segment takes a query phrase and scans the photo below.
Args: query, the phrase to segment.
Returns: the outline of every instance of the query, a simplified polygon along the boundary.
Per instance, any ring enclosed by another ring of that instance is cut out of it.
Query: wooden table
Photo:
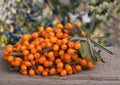
[[[105,64],[101,63],[100,63],[94,67],[94,68],[90,70],[86,70],[82,71],[77,74],[64,77],[56,76],[58,75],[45,77],[39,76],[30,77],[28,76],[23,76],[18,72],[14,71],[10,71],[9,66],[9,64],[4,61],[3,61],[2,57],[3,53],[2,55],[2,50],[0,50],[0,85],[56,85],[54,84],[61,85],[120,85],[120,49],[117,47],[109,47],[108,49],[112,51],[113,51],[114,55],[110,55],[104,52],[102,52],[102,55],[106,62]]]

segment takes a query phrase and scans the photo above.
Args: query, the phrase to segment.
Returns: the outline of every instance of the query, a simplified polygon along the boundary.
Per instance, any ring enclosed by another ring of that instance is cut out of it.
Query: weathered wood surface
[[[61,85],[120,85],[120,49],[117,47],[109,47],[108,49],[112,51],[113,51],[114,55],[112,56],[104,52],[102,52],[102,55],[106,62],[105,64],[101,63],[100,63],[93,68],[94,69],[82,71],[77,74],[64,77],[54,76],[50,76],[46,77],[38,76],[31,77],[27,76],[22,76],[19,72],[11,71],[9,69],[9,64],[4,61],[3,61],[2,57],[3,53],[2,55],[2,50],[0,50],[0,85],[56,85],[54,84]]]

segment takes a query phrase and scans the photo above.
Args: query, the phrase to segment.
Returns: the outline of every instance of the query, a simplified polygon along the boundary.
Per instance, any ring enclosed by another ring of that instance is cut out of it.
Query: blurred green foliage
[[[64,24],[67,22],[71,22],[76,23],[74,22],[79,21],[83,22],[83,26],[88,30],[90,28],[90,24],[92,23],[91,17],[94,11],[96,11],[95,15],[96,19],[95,26],[93,32],[97,30],[96,29],[104,19],[106,20],[110,20],[111,16],[113,16],[115,12],[118,16],[119,18],[120,14],[120,0],[0,0],[0,12],[1,10],[0,17],[0,45],[3,46],[10,43],[11,44],[13,44],[19,40],[22,35],[27,33],[31,33],[35,31],[38,31],[39,26],[41,25],[45,27],[46,26],[54,26],[58,23],[60,23]],[[103,40],[101,39],[97,40],[102,44],[103,44]],[[83,7],[80,6],[83,5]],[[93,36],[98,36],[96,35],[95,35]]]

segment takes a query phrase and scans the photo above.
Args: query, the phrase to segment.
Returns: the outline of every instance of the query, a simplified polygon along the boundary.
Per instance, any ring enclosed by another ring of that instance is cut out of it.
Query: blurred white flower
[[[87,13],[83,15],[82,16],[82,22],[85,24],[91,22],[91,20],[89,16],[88,17],[88,13]]]
[[[76,22],[77,18],[79,15],[80,14],[77,14],[73,15],[72,13],[68,13],[68,14],[70,18],[71,22]]]

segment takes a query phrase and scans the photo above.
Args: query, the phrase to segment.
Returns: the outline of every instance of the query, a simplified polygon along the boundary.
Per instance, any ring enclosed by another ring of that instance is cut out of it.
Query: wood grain
[[[77,74],[64,77],[56,76],[58,75],[45,77],[39,76],[30,77],[28,76],[23,76],[18,72],[14,71],[10,71],[9,66],[10,68],[9,64],[2,59],[3,53],[2,55],[2,50],[0,50],[0,85],[120,85],[120,63],[119,65],[120,59],[120,49],[117,47],[110,47],[107,49],[111,50],[114,54],[115,55],[110,55],[104,52],[101,53],[106,62],[105,64],[101,63],[100,63],[94,67],[94,68],[90,70],[86,70],[82,71]]]

